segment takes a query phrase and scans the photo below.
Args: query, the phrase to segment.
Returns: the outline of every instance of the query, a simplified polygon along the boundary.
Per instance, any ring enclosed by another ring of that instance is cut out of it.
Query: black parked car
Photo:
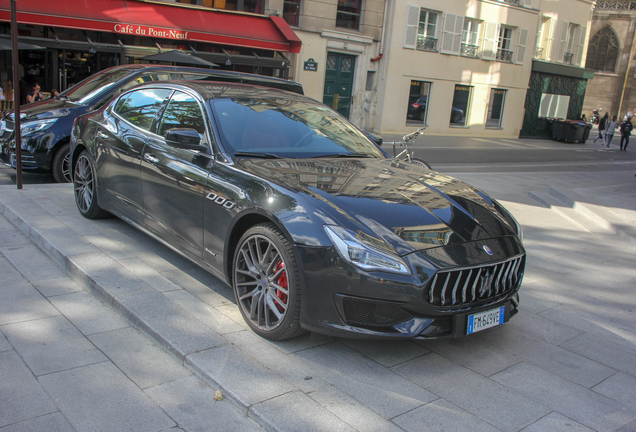
[[[339,336],[397,338],[461,336],[504,323],[518,311],[518,292],[526,264],[519,225],[501,205],[480,191],[454,178],[389,157],[336,111],[303,95],[255,86],[209,82],[164,82],[134,87],[94,113],[76,119],[71,140],[71,161],[76,202],[81,215],[95,219],[112,213],[174,249],[232,286],[242,315],[255,332],[269,339],[287,339],[307,330]]]
[[[212,79],[219,81],[249,83],[284,89],[302,94],[302,86],[297,83],[276,78],[244,73],[197,68],[144,65],[127,65],[112,67],[96,74],[79,83],[52,99],[21,106],[22,169],[31,172],[50,172],[57,182],[70,182],[68,163],[70,134],[73,121],[78,116],[99,109],[114,96],[125,90],[141,83],[163,80],[184,79]],[[3,127],[0,133],[0,153],[5,161],[15,165],[14,113],[10,112],[2,120]]]

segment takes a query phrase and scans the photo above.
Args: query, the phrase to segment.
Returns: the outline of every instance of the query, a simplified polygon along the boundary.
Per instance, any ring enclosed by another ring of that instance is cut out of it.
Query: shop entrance
[[[327,58],[323,102],[327,105],[332,107],[347,118],[349,118],[356,57],[355,56],[329,52]]]
[[[58,81],[62,90],[67,88],[100,71],[109,67],[120,65],[120,55],[115,53],[74,51],[59,50],[58,55]]]

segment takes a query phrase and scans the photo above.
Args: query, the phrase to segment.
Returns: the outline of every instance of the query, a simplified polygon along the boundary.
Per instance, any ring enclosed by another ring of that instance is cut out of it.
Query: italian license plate
[[[467,334],[470,334],[489,328],[503,324],[505,313],[505,308],[503,305],[502,307],[471,315],[468,316]]]

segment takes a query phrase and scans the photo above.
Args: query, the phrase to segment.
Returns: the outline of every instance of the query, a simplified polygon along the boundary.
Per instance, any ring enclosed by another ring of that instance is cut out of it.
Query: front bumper
[[[474,244],[470,243],[432,252],[418,252],[405,256],[414,275],[406,276],[384,273],[366,273],[344,262],[332,248],[297,247],[305,276],[302,305],[301,325],[307,330],[338,337],[385,339],[400,338],[417,338],[430,339],[465,336],[467,332],[467,320],[470,315],[504,306],[504,323],[518,312],[519,292],[525,266],[525,252],[518,239],[510,238],[476,242],[480,247],[486,242],[494,250],[501,250],[500,256],[490,259],[476,255]]]

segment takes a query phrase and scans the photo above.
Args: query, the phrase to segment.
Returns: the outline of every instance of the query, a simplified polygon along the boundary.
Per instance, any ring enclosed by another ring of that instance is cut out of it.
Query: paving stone
[[[185,310],[200,321],[210,327],[218,334],[223,335],[240,331],[244,331],[244,328],[240,326],[225,315],[216,310],[185,290],[181,289],[179,291],[167,292],[163,294],[177,305]]]
[[[9,351],[9,350],[13,350],[13,348],[9,343],[4,335],[0,328],[0,352]]]
[[[565,417],[558,413],[552,412],[526,428],[523,429],[522,432],[544,432],[548,431],[553,432],[593,432],[592,430],[569,418]]]
[[[10,324],[50,317],[59,316],[60,312],[51,305],[48,300],[41,295],[34,287],[24,280],[6,286],[0,289],[0,325]]]
[[[89,339],[131,380],[143,389],[190,376],[193,374],[174,358],[155,344],[146,336],[132,327],[91,335]]]
[[[213,307],[233,302],[235,300],[231,294],[231,289],[224,284],[217,278],[209,274],[203,279],[206,283],[205,284],[181,270],[175,271],[167,271],[162,273],[176,285],[186,290],[209,305]]]
[[[391,367],[405,362],[426,354],[431,351],[412,341],[405,340],[389,341],[379,341],[346,339],[341,339],[340,342],[368,357],[382,365],[387,367]]]
[[[3,214],[6,219],[15,226],[28,237],[31,238],[35,227],[41,228],[68,229],[66,225],[35,204],[32,200],[26,198],[25,201],[18,203],[7,203],[5,200],[5,208]]]
[[[636,409],[636,376],[623,373],[618,373],[594,387],[592,390],[631,408]]]
[[[61,413],[58,412],[49,414],[27,420],[4,427],[0,427],[0,432],[40,432],[44,431],[49,432],[76,432],[75,430]]]
[[[16,283],[20,283],[27,282],[27,280],[6,258],[0,250],[0,274],[3,276],[0,280],[0,287],[10,286]]]
[[[428,431],[433,432],[439,431],[452,432],[461,432],[465,431],[478,432],[498,432],[500,430],[471,414],[443,399],[438,399],[430,403],[393,419],[393,422],[408,432],[424,432]]]
[[[399,366],[393,369],[405,377],[468,412],[480,418],[490,424],[503,430],[518,430],[532,423],[550,412],[545,407],[512,391],[508,388],[463,367],[449,361],[436,354],[431,354]]]
[[[197,320],[162,294],[154,290],[131,295],[123,296],[116,299],[115,309],[122,314],[134,325],[149,334],[165,348],[169,350],[182,359],[189,354],[222,345],[227,344],[227,340],[217,334],[209,327]]]
[[[592,334],[584,334],[561,345],[561,347],[611,367],[619,371],[623,371],[636,376],[636,346],[628,341],[623,341],[623,343],[618,343],[612,340],[607,340]]]
[[[189,432],[204,432],[217,430],[227,432],[237,432],[264,431],[254,420],[247,417],[226,399],[219,401],[214,400],[215,390],[196,377],[189,377],[150,388],[145,391],[161,408],[185,430]]]
[[[113,259],[101,253],[95,254],[91,253],[72,256],[69,270],[75,280],[95,293],[108,304],[112,304],[113,298],[120,296],[147,291],[156,292],[152,287],[126,269]]]
[[[57,408],[38,383],[34,376],[15,351],[0,352],[0,427],[56,412]]]
[[[301,392],[294,392],[264,402],[253,407],[250,411],[250,415],[253,416],[273,430],[287,430],[291,431],[316,432],[330,431],[331,432],[355,432],[355,430],[307,396]]]
[[[110,361],[47,375],[39,378],[41,384],[77,432],[98,430],[119,432],[125,430],[142,432],[146,431],[153,432],[175,426],[175,423],[120,371]]]
[[[244,329],[251,331],[250,327],[247,324],[243,318],[239,310],[237,305],[232,303],[228,303],[215,307],[215,309],[230,319],[235,323]]]
[[[547,342],[554,345],[558,345],[583,333],[582,331],[557,321],[555,321],[525,310],[521,306],[521,309],[510,321],[507,325],[523,333],[526,337],[541,341]]]
[[[55,317],[2,326],[2,330],[8,340],[36,376],[68,369],[89,364],[105,361],[106,357],[99,351],[64,317]]]
[[[614,374],[616,370],[603,364],[549,343],[527,337],[523,328],[519,329],[512,326],[503,326],[497,330],[497,334],[501,348],[510,353],[547,371],[589,388],[595,385]]]
[[[85,335],[104,332],[130,326],[127,322],[120,317],[109,307],[88,292],[81,292],[72,294],[57,296],[50,299],[51,303],[70,321]]]
[[[219,386],[225,396],[235,401],[239,407],[246,409],[258,403],[296,390],[291,384],[267,369],[261,364],[234,346],[228,345],[188,355],[185,362],[201,377],[215,387]]]
[[[156,290],[160,292],[183,290],[183,288],[170,281],[159,272],[138,258],[119,259],[118,262],[136,276],[144,281]]]
[[[81,216],[77,210],[75,205],[72,212],[67,209],[62,207],[51,199],[46,198],[35,201],[37,205],[49,213],[54,217],[62,222],[80,236],[92,235],[97,234],[97,232],[89,220]]]
[[[398,426],[387,420],[345,393],[333,386],[330,386],[311,393],[307,395],[340,419],[358,431],[373,432],[404,432]]]
[[[46,297],[51,297],[81,292],[85,290],[68,276],[65,276],[60,278],[37,281],[32,283],[35,288],[43,295]]]
[[[268,341],[274,346],[283,353],[288,354],[327,344],[335,341],[335,339],[328,336],[312,332],[308,332],[298,337],[291,339],[280,341]],[[238,307],[235,307],[236,311],[242,319]]]
[[[32,227],[30,238],[33,243],[47,254],[54,261],[59,265],[64,268],[67,257],[74,255],[93,253],[98,253],[99,249],[87,242],[79,235],[65,225],[63,228],[57,227],[52,228],[46,227]]]
[[[0,248],[11,246],[30,244],[30,240],[21,232],[11,225],[12,229],[0,229]],[[9,225],[4,218],[0,219],[0,220],[4,220]]]
[[[84,240],[98,248],[103,253],[115,260],[133,259],[135,256],[125,249],[118,243],[102,234],[96,234],[92,235],[83,235]]]
[[[16,268],[21,273],[31,282],[60,278],[66,276],[63,270],[53,261],[32,243],[24,245],[12,246],[0,249],[3,254]]]
[[[547,310],[553,307],[560,305],[560,303],[554,302],[541,297],[534,294],[530,288],[529,290],[527,280],[524,276],[524,279],[520,293],[520,305],[521,309],[536,314]]]
[[[306,393],[318,390],[328,385],[328,383],[318,376],[314,376],[313,371],[307,367],[295,357],[287,355],[276,348],[271,342],[264,339],[252,332],[243,330],[241,332],[229,334],[225,336],[230,342],[273,372],[286,380],[294,386]]]
[[[425,404],[437,398],[437,396],[361,354],[339,343],[333,343],[301,351],[295,354],[309,370],[314,370],[313,376],[319,376],[376,412],[386,418],[392,418]]]
[[[0,211],[0,231],[16,231],[16,227],[13,225],[1,214],[2,212]],[[0,207],[1,210],[3,208],[1,207]]]
[[[636,419],[636,411],[606,397],[535,366],[524,362],[490,377],[502,385],[539,403],[598,432],[613,431]]]

